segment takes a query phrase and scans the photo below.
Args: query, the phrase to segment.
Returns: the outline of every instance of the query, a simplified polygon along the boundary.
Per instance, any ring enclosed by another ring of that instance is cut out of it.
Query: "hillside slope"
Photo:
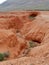
[[[7,1],[0,5],[0,11],[8,11],[15,10],[13,11],[18,10],[37,10],[35,9],[40,10],[49,10],[49,0],[7,0]]]
[[[0,12],[0,65],[49,65],[49,11],[43,11],[45,12],[41,11],[17,11],[13,12]],[[5,58],[2,58],[1,54],[9,55],[7,56],[9,57],[5,56]]]

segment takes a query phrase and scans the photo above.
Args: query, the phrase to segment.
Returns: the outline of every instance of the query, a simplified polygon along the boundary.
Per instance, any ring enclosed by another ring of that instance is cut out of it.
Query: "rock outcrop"
[[[6,59],[8,60],[1,62],[0,61],[0,65],[49,65],[49,11],[43,11],[45,12],[41,11],[22,11],[18,12],[12,12],[0,13],[0,53],[7,52],[8,50],[10,54],[9,58]],[[36,42],[37,46],[30,48],[29,42],[31,41]]]

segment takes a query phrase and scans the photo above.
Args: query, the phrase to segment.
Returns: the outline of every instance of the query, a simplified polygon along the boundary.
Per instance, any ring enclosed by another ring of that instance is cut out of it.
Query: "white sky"
[[[8,0],[0,0],[0,4],[4,3],[4,2]]]

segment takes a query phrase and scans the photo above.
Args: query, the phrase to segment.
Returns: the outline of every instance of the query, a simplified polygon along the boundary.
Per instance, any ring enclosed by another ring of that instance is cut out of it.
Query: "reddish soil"
[[[49,65],[49,11],[17,11],[15,12],[0,12],[0,53],[9,52],[9,57],[2,61],[2,63],[0,60],[0,65]],[[31,48],[30,45],[32,42],[33,46]]]

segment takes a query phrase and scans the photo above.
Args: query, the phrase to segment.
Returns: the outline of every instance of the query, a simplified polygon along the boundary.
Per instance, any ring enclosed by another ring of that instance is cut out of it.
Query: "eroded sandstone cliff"
[[[18,11],[16,12],[8,12],[2,13],[1,11],[0,16],[0,53],[3,53],[8,51],[10,53],[8,58],[5,59],[7,60],[5,60],[1,62],[0,61],[0,65],[49,65],[49,11],[43,11],[45,12],[41,11],[19,11],[21,12]],[[31,43],[31,48],[30,46]]]

